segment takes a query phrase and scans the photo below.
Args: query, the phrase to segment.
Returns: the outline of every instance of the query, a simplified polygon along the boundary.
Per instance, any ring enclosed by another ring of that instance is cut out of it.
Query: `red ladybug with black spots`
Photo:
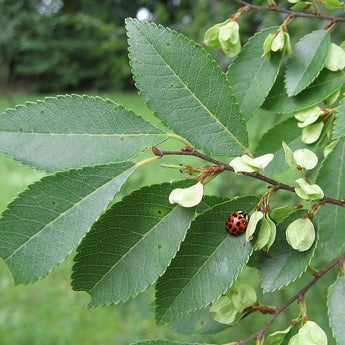
[[[248,214],[244,211],[236,211],[229,216],[226,221],[226,229],[231,235],[238,236],[242,234],[246,231],[248,225],[249,219],[249,218]]]

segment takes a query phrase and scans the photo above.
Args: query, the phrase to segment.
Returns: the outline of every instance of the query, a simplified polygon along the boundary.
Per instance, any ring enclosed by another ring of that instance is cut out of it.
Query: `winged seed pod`
[[[313,224],[309,218],[301,218],[303,219],[298,219],[294,221],[287,227],[286,232],[286,237],[287,241],[292,248],[298,251],[302,252],[307,250],[311,247],[315,240],[316,235],[315,234],[315,229]]]
[[[254,211],[249,220],[246,232],[246,240],[249,241],[253,238],[253,233],[254,235],[258,222],[264,217],[263,212],[256,210],[258,211]]]
[[[204,36],[204,43],[208,46],[217,48],[221,48],[228,57],[233,57],[239,54],[241,50],[241,45],[239,31],[239,24],[231,19],[229,19],[221,23],[216,24],[207,30]]]
[[[265,214],[261,222],[260,228],[258,234],[254,247],[254,250],[258,250],[262,249],[266,251],[268,251],[274,242],[276,235],[276,226],[274,222],[269,218],[267,214]]]
[[[229,165],[234,169],[235,173],[246,172],[256,172],[256,171],[264,169],[271,161],[274,157],[274,155],[272,154],[266,154],[256,158],[252,158],[247,155],[242,155],[241,157],[237,157],[230,162]]]
[[[333,43],[331,43],[329,49],[327,57],[325,63],[324,67],[329,70],[332,71],[337,71],[342,70],[345,66],[345,51],[339,46]]]
[[[305,200],[314,200],[321,199],[324,197],[324,193],[320,186],[316,184],[309,184],[304,178],[300,178],[296,180],[296,181],[299,186],[299,188],[296,187],[295,190],[296,194],[301,198]]]
[[[299,122],[297,127],[303,128],[317,121],[319,117],[319,116],[323,114],[323,112],[319,106],[315,106],[296,112],[294,116]]]
[[[324,124],[323,122],[317,122],[315,123],[310,125],[302,129],[302,136],[301,138],[302,142],[306,143],[307,144],[311,144],[317,141],[319,138],[321,134]]]
[[[226,293],[225,295],[221,297],[215,302],[211,305],[210,310],[210,316],[218,322],[225,324],[230,324],[232,325],[238,322],[245,314],[243,313],[244,309],[254,304],[257,300],[257,296],[255,291],[252,286],[244,281],[237,279],[230,289]]]
[[[321,327],[314,322],[309,320],[300,328],[297,334],[292,337],[291,338],[288,344],[289,345],[327,345],[328,341],[327,342],[327,337],[325,333]]]
[[[186,188],[177,188],[172,191],[169,196],[169,201],[171,204],[176,203],[183,207],[193,207],[199,204],[200,203],[203,196],[203,185],[200,181],[194,185],[190,187]]]
[[[300,149],[293,152],[285,142],[281,142],[285,153],[285,159],[287,163],[292,169],[301,168],[308,170],[315,168],[318,162],[318,159],[315,153],[308,149]]]

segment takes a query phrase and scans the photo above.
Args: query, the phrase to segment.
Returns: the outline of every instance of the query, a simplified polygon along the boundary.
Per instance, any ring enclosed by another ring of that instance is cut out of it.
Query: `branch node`
[[[153,155],[154,154],[157,156],[163,156],[163,152],[158,148],[154,146],[152,148]]]

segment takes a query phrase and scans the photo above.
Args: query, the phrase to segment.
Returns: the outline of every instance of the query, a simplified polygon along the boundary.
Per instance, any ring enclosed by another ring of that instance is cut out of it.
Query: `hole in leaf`
[[[159,249],[163,248],[162,247],[159,243],[158,248]]]
[[[45,112],[44,110],[41,110],[40,113],[41,114],[43,115]]]

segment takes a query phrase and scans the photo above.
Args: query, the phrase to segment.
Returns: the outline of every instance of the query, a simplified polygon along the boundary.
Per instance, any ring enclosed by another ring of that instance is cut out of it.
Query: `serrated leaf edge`
[[[28,186],[15,197],[13,199],[6,207],[4,211],[0,214],[0,220],[5,217],[8,212],[13,208],[13,204],[24,194],[30,191],[35,186],[39,184],[47,178],[51,178],[64,173],[72,171],[80,171],[91,167],[84,167],[76,169],[70,169],[60,172],[56,172],[52,174],[46,175],[41,178]],[[34,280],[27,282],[18,282],[15,278],[9,265],[8,266],[11,272],[13,279],[15,285],[21,284],[26,285],[32,284],[36,281],[41,279],[49,274],[56,267],[62,263],[73,251],[77,247],[81,241],[74,247],[74,248],[65,255],[65,258],[58,262],[53,268],[49,270],[43,275],[37,276]],[[5,258],[1,256],[0,257],[4,259],[5,263],[11,257],[22,247],[32,240],[32,238],[36,237],[38,233],[35,233],[30,239],[24,243],[9,256]],[[132,163],[130,162],[121,162],[117,163],[114,163],[95,165],[94,168],[105,166],[109,166],[117,164],[126,163]],[[135,170],[135,165],[133,162],[133,165],[116,177],[120,176],[125,173],[132,169]],[[113,181],[113,177],[112,179],[102,186],[101,188]],[[108,205],[111,200],[111,197],[107,204],[104,209],[106,209]],[[96,189],[96,190],[89,194],[88,195],[98,191],[100,189]],[[72,208],[77,204],[73,204],[73,205],[70,209]],[[42,229],[38,232],[40,233],[44,230]],[[122,186],[121,186],[117,192],[119,192]],[[58,219],[61,215],[59,213]],[[100,212],[100,215],[104,212]],[[55,217],[54,221],[57,219]],[[46,224],[44,228],[46,228]],[[90,230],[89,229],[86,233]]]
[[[267,32],[271,30],[277,29],[280,27],[278,26],[272,26],[274,27],[267,28],[261,31],[256,33],[251,37],[250,37],[248,41],[243,47],[242,51],[246,51],[251,48],[247,46],[250,44],[250,43],[257,35],[262,34],[267,31]],[[277,72],[275,77],[273,80],[272,86],[266,92],[263,98],[263,100],[259,106],[258,109],[261,107],[269,93],[273,86],[279,74],[279,69],[278,67]],[[239,54],[233,61],[231,65],[229,67],[228,72],[226,75],[229,81],[231,87],[231,83],[229,79],[229,74],[232,64],[236,63],[236,59],[237,60],[241,59]],[[262,67],[264,63],[264,62],[260,65],[260,69],[256,72],[254,79],[253,77],[253,81],[257,79],[257,76]],[[251,88],[248,88],[246,94],[246,96],[250,89]],[[275,54],[277,53],[271,52],[271,54]],[[241,104],[239,104],[240,108],[241,111],[241,109]],[[280,64],[278,65],[281,65],[281,61],[280,59]],[[241,112],[242,114],[242,118],[243,116],[242,110]]]
[[[340,276],[342,277],[338,277],[328,288],[327,293],[327,312],[329,323],[329,328],[330,326],[332,333],[333,337],[337,342],[337,339],[334,333],[334,330],[332,324],[331,326],[330,308],[329,303],[331,291],[333,287],[340,279],[344,279],[345,281],[345,276]]]
[[[303,275],[306,271],[308,267],[314,256],[316,248],[317,248],[319,240],[319,233],[320,232],[316,231],[317,237],[316,235],[315,241],[313,245],[312,252],[309,260],[304,270],[302,270],[298,276],[297,276],[292,280],[282,285],[271,290],[268,290],[264,288],[262,278],[261,281],[261,286],[264,293],[272,293],[281,289],[288,286],[293,283]],[[284,220],[286,218],[285,216]]]
[[[150,340],[141,341],[133,343],[129,344],[131,345],[145,345],[147,342],[147,344],[150,342],[158,342],[158,341],[162,342],[166,342],[167,343],[163,345],[166,345],[202,345],[210,345],[212,344],[200,343],[195,343],[185,342],[181,343],[181,342],[172,341],[164,339],[154,339]]]
[[[326,57],[324,63],[323,62],[322,67],[320,70],[314,77],[307,86],[300,90],[294,92],[291,95],[287,89],[287,72],[291,64],[292,58],[288,59],[287,64],[286,70],[284,76],[284,83],[286,88],[287,94],[290,97],[296,96],[297,95],[304,90],[310,85],[312,84],[312,83],[318,76],[322,70],[326,60]],[[320,29],[322,30],[315,30],[312,32],[302,37],[298,41],[295,46],[302,42],[305,37],[314,33],[318,31],[325,31],[325,34],[322,40],[322,43],[324,39],[328,37],[329,42],[330,42],[330,38],[328,33],[324,30]],[[313,58],[312,62],[314,60]],[[327,53],[326,56],[327,58]]]
[[[121,104],[114,101],[108,98],[103,98],[99,96],[93,96],[74,94],[67,94],[63,95],[58,95],[54,97],[52,96],[46,97],[42,100],[33,101],[29,101],[22,104],[17,105],[13,108],[9,108],[4,111],[0,113],[0,117],[23,108],[28,108],[31,106],[43,104],[51,101],[63,99],[71,99],[75,98],[102,101],[129,112],[141,119],[146,124],[148,124],[157,130],[157,133],[133,134],[124,133],[112,134],[106,134],[102,133],[96,134],[85,134],[58,133],[58,135],[73,136],[86,136],[84,135],[93,136],[108,136],[117,137],[126,136],[130,137],[141,136],[167,136],[160,142],[163,142],[168,139],[169,135],[164,130],[157,127],[143,117],[139,114]],[[45,172],[49,174],[53,173],[66,171],[88,167],[127,162],[131,159],[140,155],[140,151],[134,156],[130,157],[126,160],[118,162],[108,162],[103,164],[89,165],[84,165],[80,167],[76,168],[71,167],[71,168],[55,170],[50,170],[46,168],[40,168],[26,160],[17,159],[15,156],[11,155],[1,149],[0,152],[3,152],[7,157],[28,167],[34,169],[38,171]],[[48,133],[40,133],[40,135],[52,135],[57,133],[50,132]],[[29,132],[26,134],[35,134]],[[16,133],[18,132],[11,131],[11,132]],[[0,132],[3,132],[0,128]]]
[[[165,219],[173,214],[175,210],[182,206],[176,205],[171,210],[167,215],[158,222],[155,226],[151,228],[149,232],[145,233],[143,237],[127,252],[105,273],[89,291],[87,291],[91,296],[90,307],[96,307],[104,305],[109,305],[106,303],[98,304],[96,305],[92,304],[92,292],[101,281],[107,277],[118,264],[120,264],[127,256],[131,254],[132,251],[146,239],[146,236],[150,235]],[[125,302],[131,298],[135,297],[146,290],[149,287],[157,281],[157,279],[163,275],[170,264],[172,260],[176,255],[186,235],[192,221],[190,221],[187,227],[185,235],[178,246],[176,251],[168,263],[165,269],[158,275],[156,279],[150,283],[145,287],[128,297],[123,299],[119,299],[114,302],[110,302],[109,304],[116,304],[121,302]]]
[[[280,97],[287,96],[288,98],[299,97],[303,92],[311,90],[322,85],[326,84],[330,82],[344,77],[344,73],[341,74],[337,72],[331,72],[339,74],[338,76],[332,79],[326,81],[322,83],[314,84],[314,83],[317,79],[316,77],[315,81],[303,90],[298,95],[290,97],[288,97],[287,93],[281,93],[270,97],[269,99],[272,100],[276,99]],[[319,100],[307,105],[308,106],[302,106],[304,107],[299,106],[293,109],[294,112],[302,110],[307,109],[321,102],[323,100]],[[270,108],[264,107],[262,108],[268,111],[273,111],[282,114],[286,114],[291,112],[291,110],[292,109],[288,110],[283,109],[283,111],[281,111],[274,109],[273,110]],[[342,87],[342,85],[340,85],[337,89],[333,90],[327,94],[324,98],[325,99],[331,95]],[[263,106],[265,103],[264,101]]]
[[[194,308],[190,310],[182,312],[170,319],[164,321],[163,317],[158,318],[157,312],[155,315],[157,324],[165,324],[173,321],[183,316],[205,308],[213,303],[221,297],[234,283],[245,266],[249,260],[253,252],[253,245],[247,259],[243,264],[243,265],[238,267],[235,277],[230,286],[226,287],[219,295],[212,300],[206,305],[199,307]],[[241,197],[237,196],[223,203],[217,204],[205,212],[199,215],[194,219],[193,219],[192,223],[199,217],[203,216],[210,211],[215,207],[244,198],[255,197],[249,195]],[[217,249],[212,252],[215,253],[218,248],[223,245],[227,238],[226,238],[215,248]],[[213,255],[210,255],[205,262],[205,263],[209,261]],[[204,263],[195,275],[193,277],[198,274],[200,270],[204,265]],[[159,304],[156,299],[156,306],[160,305]],[[189,282],[183,289],[188,285],[192,279],[190,279]],[[191,223],[190,227],[193,225]],[[163,315],[167,314],[165,312]]]
[[[184,35],[176,31],[164,26],[160,24],[156,24],[152,22],[142,21],[151,25],[159,29],[163,29],[168,31],[175,35],[182,37],[185,41],[190,43],[199,48],[207,57],[214,65],[226,81],[232,98],[236,104],[238,108],[240,119],[243,123],[244,127],[246,128],[245,122],[242,111],[240,110],[240,106],[236,98],[236,96],[225,73],[220,69],[220,67],[210,54],[200,45],[191,40]],[[228,133],[245,152],[248,152],[248,135],[246,131],[246,142],[244,143],[240,142],[220,121],[217,117],[205,107],[203,103],[196,98],[200,104],[221,127],[224,130]],[[136,75],[134,72],[132,55],[131,50],[130,38],[128,32],[126,28],[128,40],[127,38],[129,54],[129,62],[135,85],[139,91],[141,97],[144,93],[140,88],[136,79]],[[167,127],[170,128],[166,123],[157,116],[157,112],[153,111],[156,118],[163,124]],[[138,22],[137,19],[130,18],[126,18],[126,24],[132,22]],[[145,103],[152,111],[150,104],[151,102],[146,100],[144,96],[143,98]],[[181,82],[185,86],[188,91],[189,89],[187,85],[181,81]],[[180,79],[178,75],[173,71],[177,78]],[[211,154],[215,154],[211,151],[207,151]]]
[[[175,253],[172,257],[166,268],[156,279],[156,280],[147,285],[146,287],[140,290],[136,293],[129,296],[125,299],[120,299],[115,302],[110,302],[94,305],[92,303],[92,295],[87,290],[86,292],[90,295],[91,299],[87,306],[89,308],[97,308],[95,307],[114,305],[121,302],[125,302],[137,296],[145,291],[156,282],[158,278],[162,276],[170,265],[171,262],[179,251],[180,247],[186,236],[188,230],[192,222],[193,218],[191,218],[189,225],[186,230],[185,236],[184,237],[179,244]],[[170,185],[181,182],[185,181],[185,179],[180,179],[170,182],[165,182],[158,184],[153,184],[148,186],[144,186],[139,189],[134,191],[128,195],[125,196],[118,202],[115,205],[121,202],[126,201],[131,198],[132,194],[146,189],[150,190],[149,189],[154,186]],[[74,259],[74,264],[78,263],[79,248],[77,248],[77,254]],[[72,271],[72,281],[71,285],[74,290],[73,279],[73,274],[76,272],[73,264]],[[177,210],[178,205],[172,209],[173,210]],[[103,212],[100,216],[104,214],[105,212],[109,212],[111,210],[106,210],[108,211]],[[86,291],[81,289],[75,291]],[[94,224],[98,221],[96,220]]]

